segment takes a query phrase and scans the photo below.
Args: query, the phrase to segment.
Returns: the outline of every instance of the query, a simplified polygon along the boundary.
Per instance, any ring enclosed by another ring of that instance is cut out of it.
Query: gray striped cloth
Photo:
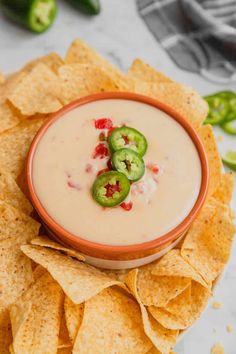
[[[236,0],[136,0],[139,13],[152,33],[176,64],[182,69],[200,74],[211,81],[224,84],[231,82],[236,82]]]

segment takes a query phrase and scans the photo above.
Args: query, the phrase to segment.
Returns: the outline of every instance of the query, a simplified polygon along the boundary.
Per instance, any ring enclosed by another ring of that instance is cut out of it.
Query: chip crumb
[[[227,325],[226,328],[228,333],[232,333],[234,331],[234,327],[231,325]]]
[[[220,309],[222,307],[222,303],[217,301],[214,301],[212,304],[212,308],[215,309]]]
[[[217,342],[211,349],[211,354],[224,354],[225,352],[223,347],[221,343]]]

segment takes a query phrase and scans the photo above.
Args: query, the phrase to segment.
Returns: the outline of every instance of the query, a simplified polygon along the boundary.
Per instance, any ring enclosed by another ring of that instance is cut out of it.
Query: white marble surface
[[[151,64],[177,80],[192,86],[202,94],[210,93],[222,88],[236,89],[236,83],[226,87],[218,87],[193,74],[181,71],[174,65],[166,54],[155,41],[137,14],[134,0],[102,0],[103,10],[100,16],[92,18],[81,15],[69,7],[65,1],[59,1],[60,10],[56,21],[52,29],[46,33],[38,36],[22,30],[6,21],[0,14],[0,68],[5,72],[11,72],[17,69],[27,61],[50,51],[56,51],[63,55],[66,49],[74,38],[79,37],[86,41],[125,71],[135,57],[140,57]],[[235,246],[224,277],[215,295],[215,300],[222,302],[222,308],[214,311],[210,306],[195,326],[176,347],[176,351],[180,354],[208,354],[212,345],[219,340],[224,345],[226,354],[236,354],[236,248]],[[236,138],[230,138],[226,137],[221,145],[221,149],[232,148],[236,149]],[[227,333],[226,328],[228,324],[233,325],[235,329],[233,333]],[[236,198],[234,198],[234,207],[236,211]]]

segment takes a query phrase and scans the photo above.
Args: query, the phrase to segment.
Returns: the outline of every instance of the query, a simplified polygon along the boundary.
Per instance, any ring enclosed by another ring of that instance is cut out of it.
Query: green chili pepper
[[[127,177],[122,173],[115,171],[111,171],[109,172],[105,172],[98,176],[95,181],[92,188],[92,195],[95,201],[100,205],[106,207],[113,207],[122,203],[129,193],[130,189],[130,183]]]
[[[230,109],[229,103],[227,99],[222,97],[219,97],[216,93],[216,95],[204,97],[207,102],[209,106],[209,112],[207,117],[204,122],[204,124],[209,124],[214,125],[219,124],[224,122]]]
[[[236,119],[236,94],[234,92],[230,91],[222,91],[216,94],[218,96],[228,100],[229,104],[229,111],[225,119],[225,121],[231,121],[235,119]]]
[[[227,133],[231,135],[236,135],[236,120],[231,121],[227,122],[226,122],[221,125],[221,128]]]
[[[69,1],[73,6],[77,8],[81,11],[87,14],[91,15],[95,15],[99,14],[101,9],[99,0],[69,0]]]
[[[112,159],[112,164],[113,168],[122,173],[125,174],[128,179],[132,181],[137,181],[141,179],[144,174],[145,170],[145,165],[143,160],[141,156],[133,150],[124,148],[117,151],[113,154]]]
[[[223,163],[230,168],[235,171],[236,171],[236,151],[234,151],[230,150],[226,152],[222,157]]]
[[[48,29],[52,24],[56,16],[57,11],[56,0],[0,0],[0,3],[4,13],[12,20],[22,25],[30,30],[34,32],[41,33]]]
[[[109,146],[111,151],[114,152],[120,149],[124,148],[128,148],[136,152],[142,157],[145,153],[147,149],[147,141],[143,134],[134,128],[123,126],[124,127],[117,128],[113,130],[109,138]]]

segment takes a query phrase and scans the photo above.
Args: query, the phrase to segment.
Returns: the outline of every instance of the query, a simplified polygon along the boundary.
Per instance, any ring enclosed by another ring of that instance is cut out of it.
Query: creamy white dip
[[[186,131],[173,119],[165,113],[149,105],[134,101],[118,99],[108,99],[85,104],[65,114],[48,128],[37,146],[33,160],[32,173],[34,188],[39,199],[49,215],[60,225],[69,232],[82,238],[93,242],[112,245],[128,245],[146,242],[161,236],[175,227],[188,215],[195,203],[199,193],[201,182],[201,163],[196,148]],[[99,144],[98,137],[102,130],[95,129],[94,120],[103,117],[110,117],[115,127],[125,124],[138,130],[145,135],[148,142],[148,148],[144,158],[146,166],[154,165],[159,167],[157,173],[146,167],[144,178],[132,185],[127,201],[132,201],[133,208],[127,212],[119,206],[112,208],[103,208],[94,201],[91,194],[91,188],[99,170],[105,168],[108,158],[93,158],[94,149]]]

